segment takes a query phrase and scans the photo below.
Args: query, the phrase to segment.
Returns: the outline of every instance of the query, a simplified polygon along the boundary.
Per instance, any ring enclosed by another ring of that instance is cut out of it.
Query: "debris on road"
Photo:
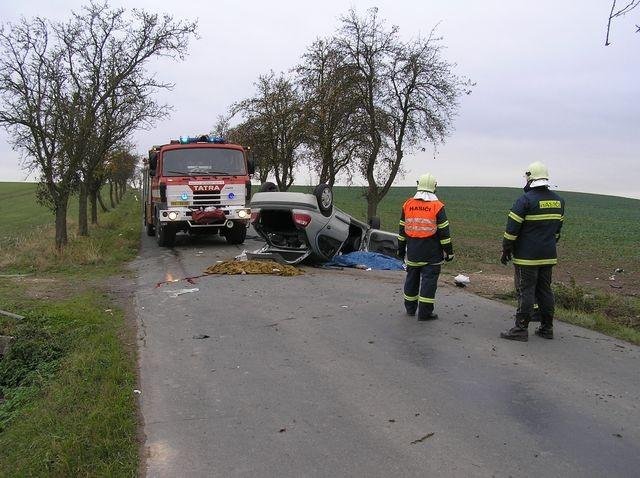
[[[198,292],[200,288],[191,288],[189,289],[170,290],[164,291],[168,293],[169,293],[171,298],[175,298],[179,296],[184,294]]]
[[[141,395],[143,393],[140,390],[136,389],[135,390],[134,388],[133,393],[137,395]]]
[[[422,442],[429,438],[430,438],[435,435],[435,432],[432,432],[427,434],[422,437],[415,440],[410,443],[412,445]]]
[[[245,249],[242,253],[236,256],[235,255],[235,260],[238,261],[247,261],[248,259],[246,250]]]
[[[622,268],[617,268],[613,271],[616,273],[623,273],[624,271],[624,269]]]
[[[203,271],[207,274],[266,274],[284,276],[295,276],[303,274],[303,271],[295,267],[288,265],[279,264],[273,261],[267,261],[247,260],[245,261],[225,261],[209,267]]]
[[[458,274],[458,275],[454,277],[454,282],[456,286],[460,287],[464,287],[469,284],[470,284],[470,278],[467,276],[462,274]]]
[[[23,320],[24,318],[24,316],[18,315],[7,311],[1,310],[0,311],[0,315],[6,316],[10,318],[12,318],[16,320]]]
[[[197,334],[192,337],[193,339],[198,340],[206,339],[210,338],[210,336],[205,334]]]
[[[283,433],[287,431],[287,429],[285,428],[281,428],[279,431],[279,433]]]

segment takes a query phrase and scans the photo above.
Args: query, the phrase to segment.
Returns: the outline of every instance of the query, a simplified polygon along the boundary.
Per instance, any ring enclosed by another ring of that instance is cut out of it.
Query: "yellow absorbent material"
[[[203,271],[207,274],[267,274],[283,276],[295,276],[303,274],[303,271],[293,266],[280,264],[274,261],[263,261],[250,260],[246,261],[225,261],[211,266]]]

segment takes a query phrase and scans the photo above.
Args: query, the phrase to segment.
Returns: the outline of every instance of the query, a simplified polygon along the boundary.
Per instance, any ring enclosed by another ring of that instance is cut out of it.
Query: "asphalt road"
[[[499,331],[510,326],[512,308],[443,284],[437,294],[438,321],[421,323],[403,314],[402,297],[403,273],[306,269],[303,277],[251,276],[212,276],[158,285],[162,281],[200,275],[205,267],[259,245],[250,239],[243,247],[229,246],[222,240],[180,241],[174,249],[160,249],[146,236],[136,266],[138,275],[135,299],[138,326],[141,403],[146,439],[146,472],[148,477],[305,477],[498,476],[627,477],[640,475],[640,348],[584,329],[561,323],[555,325],[556,339],[551,341],[532,336],[527,344],[497,339]]]

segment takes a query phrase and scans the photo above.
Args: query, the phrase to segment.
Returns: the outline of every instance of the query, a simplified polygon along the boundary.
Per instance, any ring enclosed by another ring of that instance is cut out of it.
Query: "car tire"
[[[233,228],[225,228],[223,234],[227,242],[230,244],[238,245],[244,243],[246,238],[247,228],[245,224],[238,221],[233,223]]]
[[[260,188],[260,192],[278,192],[278,188],[276,184],[272,182],[266,182],[262,184]]]
[[[379,217],[378,216],[374,216],[370,218],[368,222],[369,226],[374,229],[380,229],[381,225],[381,222]]]
[[[327,217],[331,216],[332,212],[333,204],[333,194],[332,190],[330,186],[324,183],[316,186],[313,192],[314,196],[316,197],[319,209],[322,214]]]

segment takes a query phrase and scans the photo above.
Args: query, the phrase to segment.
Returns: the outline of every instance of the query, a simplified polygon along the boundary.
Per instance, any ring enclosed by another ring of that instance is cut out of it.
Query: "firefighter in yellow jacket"
[[[404,303],[407,314],[413,316],[418,312],[418,320],[433,320],[439,317],[433,312],[438,279],[443,261],[451,261],[454,257],[448,221],[443,203],[439,201],[435,193],[437,183],[434,176],[428,173],[420,176],[416,194],[404,203],[399,225],[398,248],[398,256],[406,262],[407,272],[404,288]]]

